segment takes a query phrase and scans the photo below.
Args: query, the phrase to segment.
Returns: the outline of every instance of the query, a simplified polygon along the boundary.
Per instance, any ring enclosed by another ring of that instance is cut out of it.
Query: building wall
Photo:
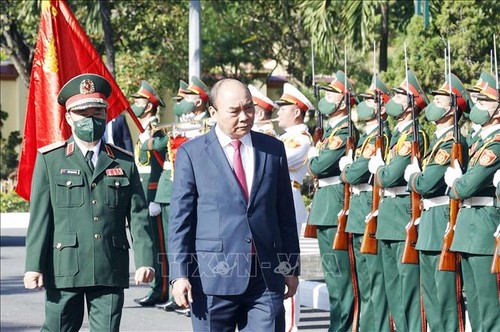
[[[6,64],[2,62],[1,66],[0,85],[0,104],[2,111],[6,112],[9,114],[1,130],[2,136],[6,138],[13,131],[20,131],[22,136],[24,129],[25,116],[28,90],[15,70],[12,64]]]

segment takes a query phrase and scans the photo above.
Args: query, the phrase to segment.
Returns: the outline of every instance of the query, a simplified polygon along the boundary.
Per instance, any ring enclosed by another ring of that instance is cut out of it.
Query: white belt
[[[383,193],[383,197],[391,197],[393,198],[400,195],[409,195],[409,192],[407,191],[405,186],[398,186],[394,187],[384,188]]]
[[[334,176],[332,177],[318,179],[318,185],[320,188],[323,187],[332,185],[339,184],[341,183],[340,176]]]
[[[372,185],[363,183],[364,184],[352,185],[351,187],[351,191],[353,195],[360,195],[361,192],[368,192],[373,190]]]
[[[164,161],[163,165],[163,169],[166,170],[171,170],[172,168],[172,163],[170,161],[166,160],[167,161]]]
[[[463,203],[463,207],[468,208],[472,207],[473,206],[494,206],[494,198],[492,197],[483,197],[477,196],[479,197],[472,197],[464,200]]]
[[[150,174],[151,172],[151,166],[137,166],[137,167],[139,174]]]
[[[422,201],[423,207],[424,210],[428,210],[433,207],[444,205],[448,205],[449,203],[449,197],[447,196],[438,196],[440,197],[435,197],[427,199],[423,199]]]

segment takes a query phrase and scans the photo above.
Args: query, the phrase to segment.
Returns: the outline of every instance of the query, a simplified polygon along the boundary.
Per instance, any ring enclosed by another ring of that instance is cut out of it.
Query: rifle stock
[[[372,202],[372,210],[369,216],[369,218],[366,224],[362,242],[360,252],[364,254],[372,254],[376,255],[378,251],[376,235],[377,225],[377,217],[380,201],[380,192],[381,188],[376,184],[377,182],[375,177],[373,181]],[[379,149],[383,151],[383,136],[377,136],[375,143],[376,151]]]
[[[338,224],[337,231],[335,235],[332,248],[336,250],[348,250],[348,233],[346,233],[346,229],[348,213],[350,202],[350,194],[351,196],[350,184],[346,183],[344,185],[344,203],[343,208],[340,212],[338,216]],[[353,137],[348,137],[346,145],[346,149],[347,153],[354,150],[354,146]]]
[[[456,224],[457,216],[459,211],[459,207],[460,201],[457,199],[450,199],[449,208],[450,206],[450,217],[449,224],[443,238],[443,246],[441,251],[439,263],[438,268],[441,271],[456,271],[456,267],[457,253],[450,251],[454,236],[454,229]],[[462,153],[461,143],[455,142],[452,147],[452,151],[450,160],[450,164],[453,165],[455,160],[458,160],[460,164],[463,162]]]
[[[500,236],[499,234],[496,238],[496,242],[495,249],[493,256],[493,259],[491,269],[491,273],[500,273]]]
[[[410,195],[411,203],[411,217],[410,221],[406,227],[406,235],[404,249],[402,257],[402,264],[419,264],[419,255],[416,249],[416,245],[418,236],[417,229],[415,222],[420,217],[421,213],[421,208],[420,203],[421,199],[421,195],[414,191],[411,191]],[[411,144],[411,151],[412,161],[416,156],[419,160],[419,145],[417,140],[413,140]],[[414,136],[418,136],[418,131],[414,132]]]

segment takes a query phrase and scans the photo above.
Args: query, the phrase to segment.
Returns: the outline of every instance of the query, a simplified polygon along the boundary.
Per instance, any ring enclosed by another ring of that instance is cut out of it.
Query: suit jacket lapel
[[[263,176],[266,159],[267,154],[262,150],[262,145],[257,135],[254,135],[252,131],[251,134],[254,153],[254,161],[255,165],[254,172],[253,182],[250,194],[249,205],[253,202],[257,191],[259,187]]]

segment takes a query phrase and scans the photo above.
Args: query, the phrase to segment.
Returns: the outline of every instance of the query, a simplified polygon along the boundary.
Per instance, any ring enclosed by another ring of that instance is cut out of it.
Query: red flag
[[[15,191],[22,197],[29,200],[30,196],[32,176],[38,148],[58,141],[65,140],[71,135],[71,130],[64,118],[65,109],[57,103],[57,94],[65,83],[79,74],[88,73],[98,74],[104,77],[111,83],[112,93],[108,99],[108,121],[114,118],[129,107],[129,103],[76,19],[65,0],[41,1],[42,5],[40,24],[33,62],[29,89],[24,133],[18,170],[18,183]]]

